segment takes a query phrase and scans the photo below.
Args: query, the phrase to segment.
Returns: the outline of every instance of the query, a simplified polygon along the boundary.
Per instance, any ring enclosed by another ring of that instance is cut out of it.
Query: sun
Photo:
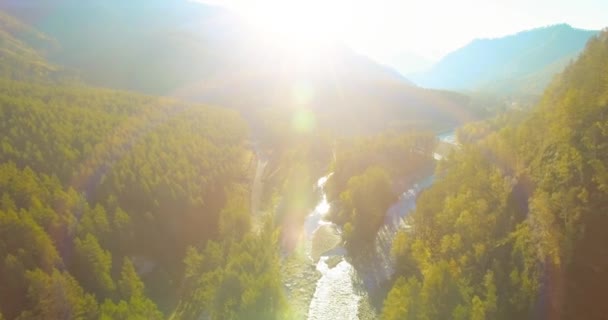
[[[240,5],[238,10],[250,24],[258,29],[264,34],[271,37],[278,43],[286,49],[292,49],[301,53],[312,53],[323,51],[329,43],[339,40],[343,32],[348,29],[349,20],[346,2],[341,1],[303,0],[261,0]]]

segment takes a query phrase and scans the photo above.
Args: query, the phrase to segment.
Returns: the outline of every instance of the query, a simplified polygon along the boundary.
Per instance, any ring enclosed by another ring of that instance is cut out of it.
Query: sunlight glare
[[[314,98],[314,87],[306,82],[299,82],[294,85],[293,92],[293,97],[298,106],[308,106]]]
[[[349,7],[347,2],[342,0],[334,1],[310,0],[306,1],[298,0],[261,0],[247,5],[241,6],[239,11],[253,26],[261,31],[266,35],[273,37],[280,47],[286,50],[290,50],[299,54],[318,54],[327,49],[328,43],[340,38],[349,28],[352,20],[349,14]]]
[[[311,110],[304,108],[296,110],[294,116],[292,125],[296,132],[303,133],[307,133],[311,132],[314,128],[315,124],[315,119],[314,115]]]

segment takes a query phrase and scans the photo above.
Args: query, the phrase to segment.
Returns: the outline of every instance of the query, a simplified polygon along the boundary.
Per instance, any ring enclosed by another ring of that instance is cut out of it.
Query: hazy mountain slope
[[[79,70],[84,80],[90,83],[118,88],[124,88],[151,93],[169,93],[171,89],[181,86],[183,82],[192,81],[194,75],[209,74],[213,68],[211,54],[218,54],[223,51],[231,52],[218,47],[215,52],[208,52],[206,45],[192,40],[193,36],[187,28],[197,19],[203,19],[207,13],[215,12],[212,8],[200,6],[186,1],[179,1],[179,5],[174,5],[169,1],[161,0],[143,1],[139,0],[129,1],[55,1],[51,0],[35,1],[3,1],[0,8],[56,39],[59,44],[59,49],[50,52],[49,59],[63,65]],[[207,29],[205,25],[199,25],[198,33],[205,33]]]
[[[551,82],[537,106],[524,112],[515,111],[486,122],[467,125],[457,134],[461,147],[440,164],[436,173],[437,181],[417,198],[416,209],[408,221],[411,227],[400,234],[393,243],[393,252],[397,262],[395,282],[385,301],[382,319],[568,319],[606,319],[608,307],[603,298],[608,280],[608,235],[605,231],[608,226],[608,79],[608,32],[604,31],[590,40],[579,57]]]
[[[17,80],[26,80],[31,81],[35,79],[44,79],[53,75],[59,69],[51,64],[46,60],[41,52],[46,49],[52,48],[55,44],[51,39],[29,27],[10,16],[0,12],[0,76]]]
[[[221,9],[183,0],[117,1],[19,1],[3,2],[0,7],[57,39],[62,48],[49,55],[52,61],[80,70],[83,80],[96,85],[167,95],[237,108],[246,111],[278,107],[312,108],[318,115],[316,119],[340,127],[336,130],[347,132],[407,125],[449,127],[473,117],[467,109],[468,99],[464,96],[421,89],[413,86],[396,72],[337,44],[328,44],[325,54],[311,54],[307,48],[287,48],[252,30],[233,14]]]
[[[247,233],[250,222],[247,198],[251,152],[246,141],[248,134],[247,124],[234,110],[187,103],[178,100],[85,86],[74,81],[64,82],[62,69],[47,62],[44,55],[54,47],[48,37],[9,17],[0,15],[0,184],[0,319],[166,319],[161,311],[169,313],[184,292],[180,284],[185,283],[182,260],[188,248],[217,241],[214,247],[223,252],[227,262],[242,258],[246,249],[236,250],[233,246]],[[275,311],[281,305],[282,293],[276,270],[271,262],[259,273],[247,267],[243,272],[231,270],[231,275],[242,273],[239,277],[249,292],[265,289],[264,295],[256,292],[255,311],[271,313],[260,306],[263,300],[271,300]],[[272,242],[262,239],[264,231],[248,235],[246,252],[262,260],[264,255],[273,259],[278,250]],[[201,286],[206,290],[217,290],[218,280]],[[222,274],[227,268],[222,264],[213,274]],[[230,250],[218,242],[229,238]],[[230,237],[225,230],[238,233],[239,237]],[[231,214],[224,214],[229,203]],[[279,288],[269,295],[268,288]],[[217,309],[225,309],[221,301]]]
[[[459,90],[479,90],[483,89],[501,93],[541,93],[550,80],[552,76],[560,71],[573,59],[579,54],[590,37],[598,31],[576,29],[566,24],[552,26],[525,31],[512,35],[495,39],[477,39],[466,46],[449,54],[439,62],[429,71],[411,78],[420,85],[429,87]]]
[[[177,94],[183,97],[194,97],[198,100],[209,101],[216,104],[232,106],[245,111],[252,107],[299,109],[311,110],[315,114],[320,125],[333,127],[342,132],[365,131],[389,128],[447,126],[456,124],[468,117],[472,117],[465,108],[468,103],[468,98],[458,94],[420,88],[411,85],[398,75],[379,66],[374,62],[365,57],[356,55],[344,48],[336,46],[329,55],[330,59],[318,62],[314,67],[308,68],[303,63],[284,57],[280,53],[270,52],[265,55],[266,59],[248,61],[244,68],[248,72],[244,75],[240,69],[232,73],[222,73],[207,82],[197,83]]]

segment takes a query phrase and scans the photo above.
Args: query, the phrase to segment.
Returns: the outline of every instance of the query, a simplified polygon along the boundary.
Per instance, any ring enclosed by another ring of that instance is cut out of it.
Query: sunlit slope
[[[215,11],[211,8],[197,11],[197,6],[187,1],[179,1],[180,5],[173,5],[171,1],[160,0],[148,1],[135,0],[131,1],[78,1],[74,0],[60,1],[47,0],[37,1],[30,0],[20,1],[8,0],[0,3],[0,8],[58,41],[58,49],[49,54],[49,59],[59,64],[78,70],[86,82],[109,87],[129,89],[151,93],[166,93],[211,71],[213,67],[205,45],[192,40],[193,35],[188,28]],[[207,27],[196,25],[196,32],[205,33]],[[217,54],[225,48],[218,48]]]
[[[161,319],[158,308],[168,312],[176,298],[183,275],[182,261],[187,247],[204,244],[207,240],[221,238],[219,224],[232,227],[230,218],[247,225],[249,214],[247,203],[234,199],[247,199],[250,153],[246,147],[247,127],[235,111],[185,103],[174,100],[81,86],[63,86],[27,83],[0,79],[0,218],[0,312],[9,320],[21,315],[25,319],[100,318],[128,318]],[[235,212],[220,219],[220,213],[230,203]]]
[[[374,129],[390,127],[423,126],[451,127],[474,116],[467,110],[468,99],[460,95],[417,88],[393,71],[355,53],[338,43],[310,47],[296,39],[289,39],[287,44],[254,30],[236,15],[225,10],[187,1],[74,1],[59,2],[10,1],[0,6],[58,40],[61,49],[51,56],[51,60],[81,71],[82,78],[89,83],[110,87],[134,90],[155,94],[172,95],[249,111],[267,107],[308,108],[315,110],[317,120],[329,124],[344,124],[338,131],[356,131],[361,128]]]
[[[438,165],[437,182],[420,196],[411,223],[413,231],[400,233],[393,248],[397,261],[396,281],[384,304],[383,319],[435,319],[458,318],[515,319],[604,319],[608,311],[603,295],[608,281],[607,217],[608,197],[608,32],[603,32],[590,40],[581,56],[554,79],[536,108],[528,112],[513,112],[495,120],[467,126],[459,133],[461,148]]]
[[[205,101],[209,100],[217,104],[235,107],[246,111],[253,108],[281,108],[293,110],[306,110],[314,113],[318,125],[325,127],[333,127],[339,132],[355,132],[361,130],[370,131],[391,128],[419,127],[430,128],[445,128],[462,123],[475,117],[467,108],[469,101],[466,96],[447,91],[429,90],[412,86],[391,70],[383,68],[367,58],[354,54],[347,49],[336,45],[328,49],[326,55],[313,62],[306,61],[306,57],[295,58],[283,56],[281,52],[271,51],[261,55],[259,60],[253,59],[246,61],[247,65],[239,70],[220,74],[207,83],[195,84],[179,94],[196,97]]]
[[[576,29],[566,24],[552,26],[525,31],[512,35],[495,39],[481,39],[475,40],[466,46],[449,54],[440,61],[429,71],[420,75],[412,76],[416,83],[424,86],[457,90],[483,90],[498,93],[509,93],[540,94],[551,80],[552,76],[558,73],[583,50],[586,41],[598,31]]]
[[[32,28],[22,23],[16,19],[0,11],[0,76],[17,80],[28,80],[28,81],[49,79],[57,75],[58,67],[48,62],[44,56],[44,52],[52,49],[56,44],[51,39]]]

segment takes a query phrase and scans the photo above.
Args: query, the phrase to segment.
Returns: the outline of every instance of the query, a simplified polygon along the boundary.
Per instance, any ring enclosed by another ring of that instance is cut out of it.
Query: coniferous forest
[[[608,306],[603,302],[608,283],[608,31],[585,33],[586,46],[552,79],[541,96],[479,98],[486,93],[420,88],[389,69],[339,47],[341,65],[330,74],[345,81],[344,87],[325,86],[325,65],[305,74],[320,94],[312,99],[309,86],[295,91],[299,102],[281,101],[292,92],[285,84],[294,74],[259,73],[249,60],[241,65],[233,47],[249,55],[250,33],[226,27],[194,46],[181,47],[179,65],[209,59],[195,66],[198,73],[229,74],[211,94],[172,94],[172,88],[138,90],[137,78],[116,78],[130,62],[118,54],[78,69],[97,47],[78,56],[79,31],[69,32],[55,25],[29,24],[36,10],[8,1],[0,10],[0,319],[460,319],[607,319]],[[172,29],[160,30],[192,12],[182,8],[158,25],[137,20],[131,34],[115,34],[120,43],[158,37],[158,45],[173,43]],[[201,88],[193,73],[172,71],[170,82],[152,53],[137,64],[148,77],[140,83],[192,82],[188,89]],[[106,22],[130,25],[118,13],[103,10],[89,22],[92,35]],[[342,308],[330,299],[354,305],[354,313],[338,313]],[[439,133],[455,130],[455,142],[446,142]],[[394,225],[387,213],[404,210]],[[240,68],[252,71],[243,76],[230,73]],[[400,210],[402,201],[416,204]],[[58,11],[78,4],[67,2]],[[169,50],[158,53],[170,60]]]
[[[520,319],[525,318],[600,319],[606,316],[606,308],[601,301],[608,282],[608,268],[605,227],[607,223],[606,164],[608,93],[608,34],[604,32],[590,41],[581,56],[553,80],[537,106],[527,112],[514,112],[489,121],[465,126],[458,132],[461,148],[439,163],[436,173],[437,182],[420,196],[410,231],[400,233],[392,248],[397,262],[397,278],[385,301],[382,316],[386,319]]]
[[[253,155],[249,145],[247,124],[235,111],[122,91],[90,87],[76,81],[55,80],[54,66],[22,54],[33,50],[7,32],[3,35],[8,45],[2,56],[3,77],[0,81],[1,191],[0,225],[1,287],[0,309],[5,319],[163,319],[180,299],[189,299],[217,319],[256,312],[258,319],[267,319],[282,309],[284,302],[276,274],[278,266],[276,237],[272,221],[264,222],[260,232],[252,233],[249,209],[249,173]],[[204,297],[223,297],[223,299],[199,305]],[[195,311],[187,307],[186,319]],[[7,21],[24,29],[12,19]],[[242,303],[238,295],[247,296]]]

